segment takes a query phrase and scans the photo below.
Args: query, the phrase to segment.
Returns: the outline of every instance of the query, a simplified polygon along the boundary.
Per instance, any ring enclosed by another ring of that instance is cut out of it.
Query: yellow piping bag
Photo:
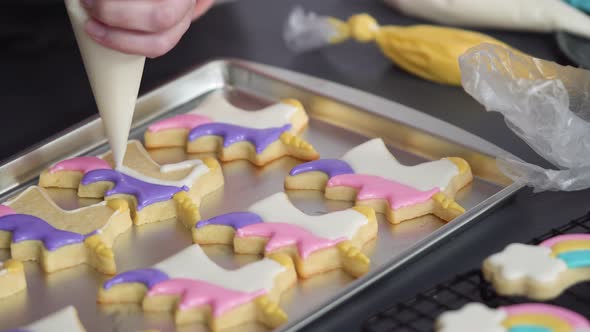
[[[402,69],[424,79],[439,83],[460,86],[461,82],[461,76],[458,59],[466,51],[472,47],[485,43],[495,44],[510,48],[508,45],[490,36],[481,33],[460,29],[429,25],[399,26],[380,26],[375,19],[367,14],[359,14],[351,16],[346,22],[332,17],[318,16],[313,13],[305,13],[302,8],[297,8],[291,13],[284,30],[284,38],[288,47],[297,52],[303,52],[352,39],[362,43],[376,42],[382,53]]]

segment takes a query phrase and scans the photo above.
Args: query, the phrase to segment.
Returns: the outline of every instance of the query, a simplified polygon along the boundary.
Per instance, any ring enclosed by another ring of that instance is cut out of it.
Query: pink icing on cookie
[[[85,174],[91,171],[99,169],[111,169],[112,167],[105,161],[99,158],[90,156],[85,156],[83,157],[78,157],[65,160],[61,161],[57,163],[49,169],[49,173],[54,173],[60,171],[77,171],[81,172]]]
[[[210,305],[212,310],[213,316],[217,317],[221,315],[225,312],[250,301],[266,293],[266,291],[262,290],[250,293],[237,291],[217,286],[213,284],[197,280],[178,278],[163,281],[157,284],[150,290],[147,296],[166,295],[180,295],[181,298],[179,306],[182,311],[204,305]]]
[[[7,215],[16,214],[16,211],[9,207],[5,205],[1,205],[0,203],[0,217],[3,216]]]
[[[338,243],[347,240],[343,237],[336,240],[332,240],[316,236],[307,230],[299,226],[285,223],[281,223],[263,222],[265,223],[252,224],[237,230],[236,236],[244,238],[247,237],[259,237],[270,238],[265,247],[265,252],[271,252],[277,249],[292,245],[296,245],[300,256],[305,259],[312,253],[318,250],[334,246]]]
[[[590,322],[582,316],[576,313],[566,309],[551,305],[543,304],[522,304],[518,305],[514,305],[499,308],[507,312],[506,313],[510,316],[516,315],[537,314],[558,317],[564,320],[577,329],[590,327]]]
[[[553,247],[555,244],[566,241],[581,240],[585,240],[589,241],[590,239],[590,234],[568,234],[566,235],[562,235],[551,238],[548,239],[539,244],[539,246],[548,247]]]
[[[153,132],[157,132],[170,129],[185,129],[190,130],[204,124],[208,123],[213,122],[209,117],[201,115],[195,114],[183,114],[175,116],[154,123],[148,127],[148,131]]]
[[[386,199],[392,208],[396,209],[421,203],[426,201],[440,190],[436,188],[426,191],[421,191],[394,181],[377,176],[360,174],[343,174],[332,177],[328,182],[327,187],[344,186],[358,189],[357,200]]]

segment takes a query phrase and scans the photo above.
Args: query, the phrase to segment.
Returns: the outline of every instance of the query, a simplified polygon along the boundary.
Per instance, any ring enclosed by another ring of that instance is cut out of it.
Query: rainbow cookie
[[[374,211],[370,208],[361,206],[317,216],[307,215],[295,207],[289,200],[285,193],[277,193],[252,205],[247,211],[231,213],[200,221],[193,230],[193,241],[200,244],[233,244],[235,253],[246,254],[256,254],[263,253],[267,256],[277,253],[286,253],[293,258],[299,276],[304,278],[333,269],[342,268],[351,275],[358,277],[368,272],[370,260],[360,251],[366,243],[375,238],[377,234],[377,223]]]
[[[0,261],[0,298],[7,297],[26,289],[27,287],[23,264],[19,261],[14,259],[10,259],[3,262]],[[4,207],[0,205],[0,208]]]
[[[116,238],[132,226],[128,205],[125,200],[117,199],[74,210],[64,210],[57,206],[42,188],[33,185],[13,199],[4,203],[0,210],[0,248],[10,248],[12,257],[20,261],[38,260],[46,272],[51,272],[85,263],[89,264],[102,273],[112,274],[116,273],[115,259],[112,247]]]
[[[590,234],[568,234],[558,236],[548,239],[536,246],[515,243],[508,246],[501,252],[493,255],[486,259],[483,264],[484,277],[491,282],[498,293],[505,295],[524,295],[534,299],[543,300],[557,297],[566,289],[577,283],[590,280]]]
[[[141,303],[144,311],[174,311],[176,324],[206,322],[213,331],[250,322],[256,321],[270,327],[276,327],[284,323],[288,317],[277,305],[280,295],[297,281],[292,261],[285,255],[278,254],[250,264],[235,270],[226,270],[211,261],[198,245],[192,245],[187,248],[150,268],[141,269],[124,272],[105,282],[98,292],[98,301],[104,304]]]
[[[291,170],[285,181],[285,189],[306,190],[325,190],[326,197],[330,199],[351,201],[356,199],[357,204],[373,207],[377,212],[385,213],[388,220],[393,224],[424,215],[433,214],[446,221],[450,221],[463,213],[464,209],[453,200],[456,192],[472,181],[471,169],[464,159],[452,157],[411,166],[402,165],[391,154],[381,139],[373,139],[353,148],[340,159],[323,159],[298,165]]]
[[[550,332],[590,332],[590,322],[581,315],[567,309],[551,305],[537,303],[512,305],[493,309],[479,303],[469,303],[459,310],[446,312],[437,319],[436,326],[436,332]]]
[[[59,331],[76,332],[84,332],[86,331],[79,319],[77,311],[74,306],[68,306],[33,323],[26,326],[11,330],[5,331],[6,332],[55,332]]]
[[[264,165],[275,159],[285,156],[290,156],[304,160],[316,160],[319,156],[316,150],[308,143],[295,135],[307,125],[308,118],[301,104],[297,100],[289,99],[257,111],[249,111],[238,108],[230,104],[225,98],[221,92],[215,92],[210,95],[194,110],[186,114],[179,115],[159,121],[149,126],[144,136],[147,148],[176,147],[186,147],[188,153],[217,153],[220,160],[227,161],[246,159],[258,166]]]

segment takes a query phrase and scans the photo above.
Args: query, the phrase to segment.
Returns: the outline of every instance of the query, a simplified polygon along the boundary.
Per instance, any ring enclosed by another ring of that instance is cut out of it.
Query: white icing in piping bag
[[[82,57],[95,99],[113,155],[117,167],[122,166],[124,156],[136,101],[142,76],[145,60],[145,56],[125,54],[105,47],[95,42],[84,30],[84,26],[88,19],[88,15],[79,0],[64,0]]]
[[[545,32],[549,32],[557,30],[563,30],[578,35],[590,38],[590,17],[561,0],[431,0],[384,0],[389,4],[405,14],[430,20],[438,23],[471,27],[493,28]]]

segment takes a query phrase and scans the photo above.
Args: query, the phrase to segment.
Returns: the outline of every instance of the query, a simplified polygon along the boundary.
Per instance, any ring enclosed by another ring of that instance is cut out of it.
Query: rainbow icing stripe
[[[517,332],[590,332],[590,321],[581,315],[568,309],[552,305],[540,303],[529,303],[500,307],[496,309],[490,308],[480,303],[469,303],[459,310],[446,312],[441,315],[437,321],[439,327],[436,331],[443,332],[472,331]]]
[[[550,248],[554,257],[564,261],[569,269],[584,268],[590,267],[590,234],[568,234],[551,238],[539,244],[538,246]]]
[[[559,332],[563,331],[580,332],[587,332],[590,327],[590,322],[585,318],[579,314],[564,308],[545,304],[521,304],[498,308],[502,311],[506,313],[506,317],[502,324],[510,332]]]

